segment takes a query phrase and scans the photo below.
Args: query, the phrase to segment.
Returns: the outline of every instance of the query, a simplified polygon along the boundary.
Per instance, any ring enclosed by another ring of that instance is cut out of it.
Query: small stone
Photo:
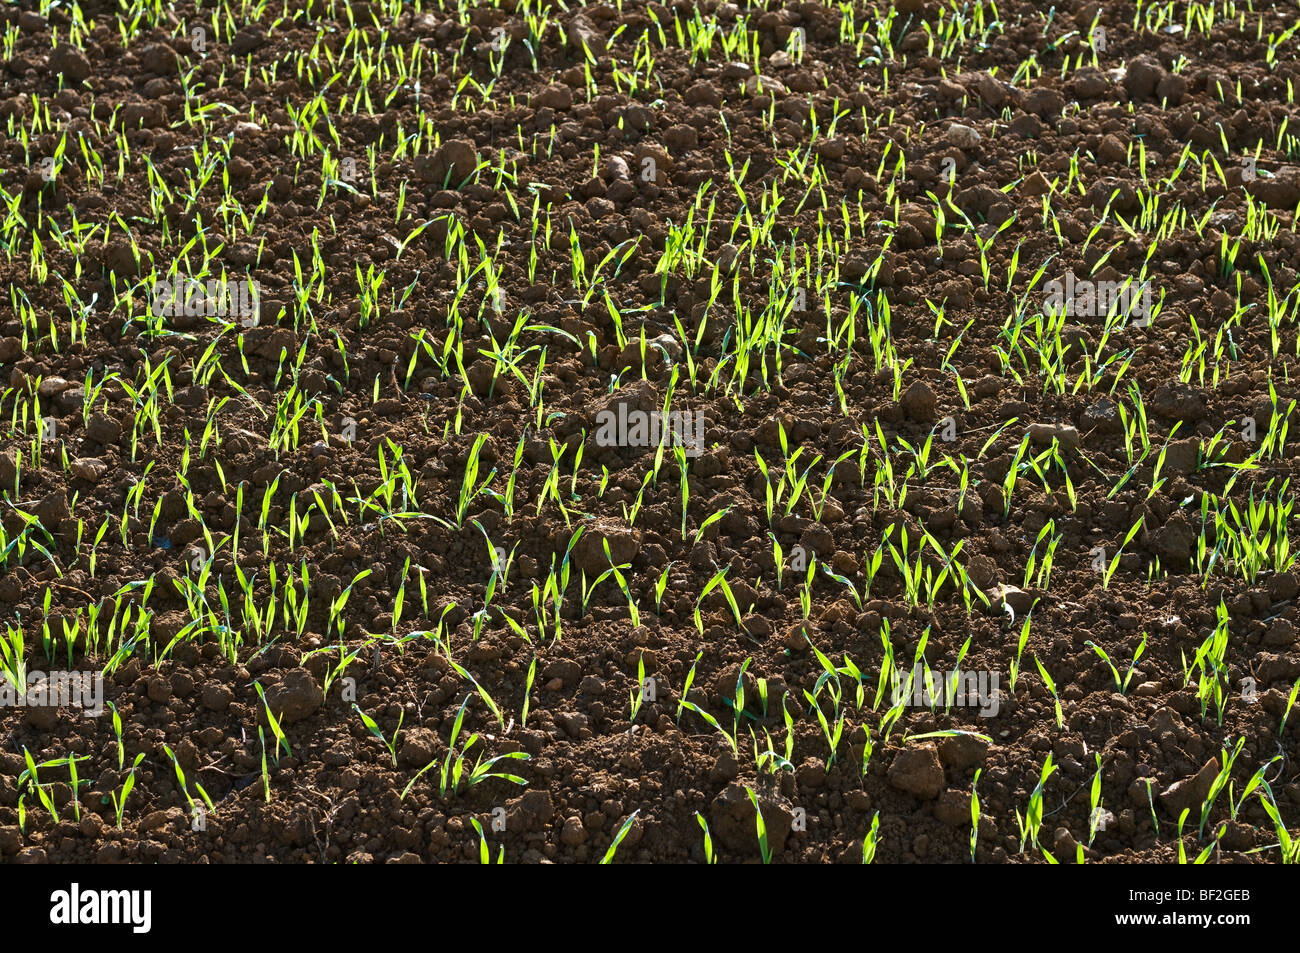
[[[665,333],[647,341],[647,348],[654,347],[662,351],[670,361],[675,363],[681,360],[683,356],[681,342],[674,335]]]
[[[1056,858],[1061,861],[1075,859],[1077,850],[1077,843],[1068,829],[1061,827],[1056,830],[1054,834],[1053,846]]]
[[[958,123],[953,123],[947,129],[946,138],[949,143],[959,149],[966,150],[974,149],[979,145],[981,138],[979,132],[969,126]]]
[[[613,181],[629,181],[631,177],[630,170],[627,162],[623,157],[617,156],[609,156],[606,160],[605,166],[606,178]]]
[[[747,95],[752,96],[763,94],[773,96],[786,93],[787,89],[783,83],[772,77],[759,74],[748,78],[745,83],[745,91]]]
[[[37,388],[38,396],[44,399],[52,399],[67,389],[78,386],[59,376],[44,377]]]
[[[97,458],[77,458],[70,464],[70,472],[73,477],[93,484],[98,483],[107,471],[108,467],[103,461]]]
[[[735,265],[739,254],[739,250],[737,246],[731,243],[726,243],[719,249],[717,262],[720,270],[725,273],[731,272]]]
[[[1009,606],[1017,619],[1022,618],[1031,610],[1034,602],[1033,596],[1017,587],[1003,584],[995,587],[988,593],[993,609],[1000,613],[1005,611],[1005,607]]]

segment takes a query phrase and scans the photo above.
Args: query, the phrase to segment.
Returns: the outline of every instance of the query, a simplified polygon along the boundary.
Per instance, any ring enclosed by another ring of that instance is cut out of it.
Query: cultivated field
[[[0,495],[0,858],[25,862],[1297,863],[1300,859],[1300,572],[1294,567],[1300,339],[1300,10],[1294,2],[682,2],[45,0],[0,8]]]

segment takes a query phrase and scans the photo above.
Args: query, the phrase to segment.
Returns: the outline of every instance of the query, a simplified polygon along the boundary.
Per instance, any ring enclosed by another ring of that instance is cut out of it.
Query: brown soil
[[[972,784],[981,799],[977,862],[1042,861],[1017,830],[1049,753],[1057,770],[1044,786],[1042,846],[1067,863],[1089,839],[1090,787],[1100,757],[1105,825],[1085,851],[1089,862],[1172,862],[1179,809],[1191,808],[1183,841],[1193,858],[1223,827],[1216,862],[1275,862],[1277,837],[1256,790],[1232,818],[1228,805],[1261,766],[1285,823],[1300,819],[1296,712],[1278,732],[1299,669],[1297,575],[1274,553],[1254,577],[1226,553],[1204,574],[1202,500],[1290,499],[1296,441],[1238,470],[1298,395],[1294,314],[1270,337],[1267,281],[1294,306],[1300,176],[1289,87],[1300,82],[1293,36],[1268,63],[1268,45],[1296,16],[1285,4],[1180,32],[1134,31],[1134,4],[1007,2],[945,52],[940,3],[900,2],[882,54],[874,16],[815,3],[701,4],[698,22],[721,27],[709,57],[692,57],[674,37],[697,16],[692,4],[572,7],[531,46],[524,8],[510,0],[460,16],[437,5],[393,19],[377,4],[351,4],[362,40],[347,46],[349,7],[213,30],[186,2],[121,43],[116,3],[80,3],[93,28],[71,49],[69,9],[1,11],[17,39],[1,70],[5,198],[25,222],[5,225],[0,360],[4,531],[30,541],[0,568],[0,614],[21,633],[29,670],[106,670],[105,696],[121,718],[122,762],[111,716],[29,706],[0,714],[0,857],[27,862],[477,862],[476,818],[507,862],[597,862],[632,815],[618,861],[702,862],[704,817],[722,863],[760,858],[748,788],[759,798],[776,862],[856,862],[878,816],[877,862],[969,862]],[[1050,386],[1035,348],[1036,271],[1111,279],[1136,275],[1158,237],[1149,267],[1162,308],[1151,325],[1104,332],[1105,316],[1066,319],[1063,393]],[[992,672],[1004,692],[992,719],[971,707],[907,707],[891,730],[876,699],[884,631],[905,668],[923,638],[929,666]],[[185,315],[149,322],[143,276],[183,258],[198,269],[207,248],[214,270],[260,283],[260,325]],[[679,372],[672,408],[705,414],[705,452],[691,460],[684,532],[679,463],[652,448],[597,446],[599,410],[662,408],[673,361]],[[888,549],[861,605],[820,564],[864,592],[873,553],[906,530],[913,555],[923,530],[956,558],[991,605],[950,585],[912,606]],[[737,315],[761,315],[796,246],[822,284],[737,370]],[[457,751],[477,732],[469,761],[520,752],[492,768],[515,775],[440,794],[440,769],[464,703]],[[1203,709],[1193,662],[1224,606],[1229,621],[1222,704]],[[798,473],[820,456],[792,513],[768,515],[756,450],[779,481],[783,436]],[[974,235],[935,231],[934,202],[952,169],[953,200],[984,242],[1000,224],[986,284]],[[354,70],[381,41],[423,54],[418,82],[385,66],[364,89]],[[1155,451],[1132,471],[1117,403],[1134,414],[1133,385],[1141,393]],[[744,16],[770,82],[758,89],[720,42]],[[503,497],[520,448],[512,511],[486,493],[456,512],[468,458],[482,434],[480,480]],[[812,644],[836,666],[846,721],[834,760],[809,697],[833,723],[835,707]],[[753,240],[728,173],[748,165],[743,188],[756,223],[765,185],[782,199],[771,229]],[[549,574],[569,559],[560,638],[535,612]],[[777,578],[772,543],[819,558],[805,614],[797,567]],[[274,447],[275,415],[295,383],[306,408],[296,437]],[[1198,839],[1212,760],[1245,743]],[[659,274],[662,255],[704,188],[690,254]],[[165,363],[157,423],[137,429],[135,392]],[[1049,520],[1059,538],[1049,584],[1024,570]],[[1107,35],[1098,69],[1076,69],[1094,13]],[[1259,210],[1281,229],[1222,260]],[[904,499],[876,488],[879,425]],[[401,457],[416,498],[373,496]],[[322,150],[357,161],[352,184],[322,178]],[[1058,440],[1064,469],[1044,457],[1042,479],[1016,454],[1027,431],[1035,458]],[[1178,380],[1194,331],[1206,341],[1206,374]],[[1227,181],[1193,163],[1168,185],[1185,148],[1215,155]],[[485,538],[514,557],[482,613],[493,568]],[[1120,694],[1095,642],[1124,674],[1145,633],[1138,671]],[[1014,695],[1008,685],[1026,609],[1033,619]],[[310,597],[302,623],[283,605],[287,578]],[[261,633],[245,611],[241,575],[271,620]],[[371,268],[384,278],[374,316],[357,288]],[[872,352],[877,325],[898,356],[900,378]],[[755,754],[784,748],[791,722],[791,763],[761,770]],[[69,336],[70,310],[98,295],[83,335]],[[602,541],[620,566],[583,605],[581,589],[609,566]],[[493,361],[517,329],[518,377]],[[656,689],[631,721],[640,663]],[[694,664],[691,701],[740,743],[678,703]],[[933,434],[929,472],[907,474],[913,455]],[[970,460],[964,498],[944,457]],[[119,829],[113,804],[141,754]],[[1109,562],[1139,519],[1107,585],[1093,552]],[[723,568],[742,621],[719,588],[697,599]],[[40,173],[66,131],[68,143],[52,181]],[[1155,224],[1141,220],[1147,188],[1162,193]],[[216,809],[191,828],[200,784]],[[493,299],[475,240],[495,254]],[[842,247],[816,251],[820,215]],[[793,29],[804,30],[802,58],[784,65]],[[1238,159],[1263,138],[1254,179]],[[469,264],[445,257],[462,228]],[[1062,717],[1036,667],[1035,656],[1055,680]],[[1157,237],[1160,216],[1178,206],[1187,214]],[[587,269],[575,285],[571,234]],[[278,751],[268,707],[292,752]],[[56,427],[36,449],[38,417]],[[324,279],[311,286],[315,241]],[[589,73],[575,37],[594,47]],[[1002,488],[1020,463],[1009,508]]]

